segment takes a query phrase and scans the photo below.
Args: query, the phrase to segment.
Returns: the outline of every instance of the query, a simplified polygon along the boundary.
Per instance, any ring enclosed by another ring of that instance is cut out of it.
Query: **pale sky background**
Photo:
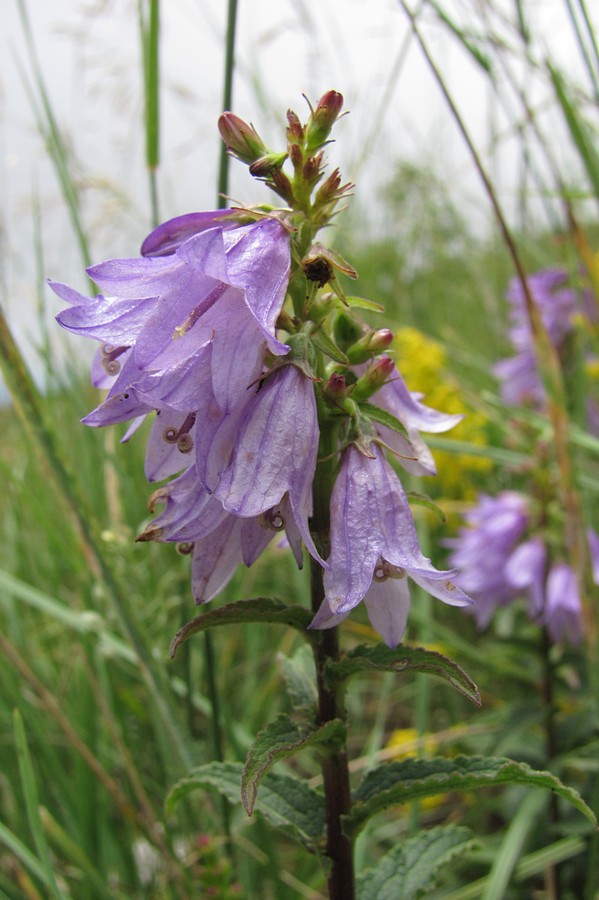
[[[365,232],[377,230],[377,192],[392,175],[395,160],[405,158],[430,164],[451,188],[454,198],[481,230],[489,221],[488,204],[456,127],[414,40],[410,41],[397,77],[393,74],[410,30],[398,0],[239,0],[237,67],[233,108],[276,145],[281,147],[284,115],[289,106],[305,114],[304,92],[314,101],[328,88],[343,92],[350,114],[338,126],[330,161],[341,164],[345,177],[357,183],[357,202],[369,209]],[[133,256],[150,227],[150,207],[144,163],[143,108],[137,9],[138,0],[27,0],[43,76],[61,128],[73,151],[79,177],[85,185],[83,213],[95,262],[110,256]],[[22,346],[29,351],[38,331],[35,324],[34,201],[40,204],[45,274],[84,287],[81,262],[56,180],[38,133],[19,67],[31,78],[16,0],[0,0],[3,18],[0,57],[0,189],[2,198],[0,294]],[[162,0],[162,163],[159,175],[160,212],[163,219],[189,211],[214,207],[218,139],[216,121],[221,110],[225,0]],[[450,34],[429,13],[424,20],[426,38],[511,214],[515,211],[519,160],[513,124],[492,100],[488,82]],[[526,0],[538,59],[546,55],[585,82],[563,0]],[[482,21],[475,11],[487,12],[502,39],[518,45],[514,31],[499,24],[501,10],[514,14],[512,0],[445,0],[443,5],[464,23]],[[242,165],[232,162],[231,195],[242,202],[259,202],[272,195],[251,180]],[[550,93],[540,80],[531,93],[540,108]],[[532,68],[516,63],[515,72],[530,87],[534,79]],[[58,312],[59,301],[47,291],[48,315]],[[546,122],[560,153],[558,123]],[[494,133],[500,136],[495,154],[487,154]],[[390,97],[381,116],[380,105],[387,89]]]

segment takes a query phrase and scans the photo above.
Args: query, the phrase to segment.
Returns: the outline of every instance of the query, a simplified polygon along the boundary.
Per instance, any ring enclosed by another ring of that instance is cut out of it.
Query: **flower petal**
[[[394,648],[399,644],[405,631],[410,605],[410,595],[407,577],[399,579],[389,578],[382,582],[374,581],[365,596],[364,600],[370,621],[373,627],[380,635],[389,647]]]

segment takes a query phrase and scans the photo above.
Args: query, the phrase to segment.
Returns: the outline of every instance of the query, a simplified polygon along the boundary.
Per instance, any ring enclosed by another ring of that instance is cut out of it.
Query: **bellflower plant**
[[[148,414],[156,413],[145,458],[149,482],[184,473],[153,497],[168,499],[167,509],[139,538],[190,543],[195,601],[209,600],[228,582],[238,562],[253,563],[278,528],[284,528],[301,566],[298,536],[327,574],[327,627],[337,622],[366,596],[378,556],[405,571],[444,601],[460,606],[471,601],[449,583],[453,572],[439,572],[421,554],[408,502],[396,474],[384,457],[386,446],[411,473],[434,474],[434,463],[419,431],[439,432],[451,428],[461,417],[431,410],[410,393],[390,359],[380,353],[393,340],[390,331],[370,331],[349,307],[338,285],[335,271],[354,274],[346,262],[319,244],[306,245],[306,234],[325,226],[348,191],[336,170],[321,186],[309,207],[310,190],[323,178],[323,143],[342,106],[337,93],[324,96],[305,128],[289,113],[289,155],[297,171],[293,184],[281,170],[285,156],[266,153],[253,128],[227,112],[218,126],[232,154],[250,164],[250,170],[290,203],[290,210],[224,210],[180,216],[159,226],[143,241],[141,258],[112,260],[88,268],[88,275],[103,293],[91,300],[64,284],[49,282],[55,293],[70,305],[56,318],[65,329],[101,343],[91,368],[95,385],[109,388],[106,398],[83,422],[96,427],[132,420],[126,441]],[[309,527],[321,420],[336,434],[336,457],[341,463],[331,507],[331,555],[326,560],[327,536],[318,551]],[[363,527],[370,496],[389,488],[393,502],[384,527],[384,543]],[[404,590],[397,595],[398,611],[372,615],[386,643],[396,646],[403,633]],[[347,460],[370,488],[350,507],[336,499],[347,480]],[[349,588],[347,560],[337,547],[347,530],[355,543],[354,556],[369,573]],[[215,555],[216,576],[208,573],[209,546]],[[379,413],[369,414],[371,394]],[[322,628],[323,611],[312,622]]]
[[[344,694],[347,678],[362,671],[411,668],[436,673],[478,703],[476,687],[457,665],[436,652],[399,645],[408,622],[410,580],[449,606],[467,606],[473,601],[455,581],[456,569],[437,569],[422,551],[400,470],[414,476],[435,474],[434,460],[421,434],[445,432],[462,419],[431,408],[407,388],[388,351],[394,339],[390,329],[370,327],[359,311],[380,312],[380,306],[364,298],[347,296],[339,279],[357,277],[351,265],[338,253],[316,240],[341,210],[352,189],[335,169],[327,175],[324,153],[344,102],[340,94],[329,90],[310,111],[306,124],[289,110],[284,149],[271,150],[253,127],[229,111],[220,116],[219,131],[230,153],[273,192],[281,206],[237,207],[179,216],[159,226],[143,242],[140,257],[110,260],[87,269],[99,295],[90,299],[65,284],[51,282],[52,289],[67,305],[57,318],[64,328],[99,344],[92,363],[92,382],[108,394],[83,422],[94,427],[130,422],[122,440],[129,441],[147,416],[152,419],[144,467],[148,482],[162,482],[149,499],[153,519],[137,540],[175,543],[191,560],[192,594],[199,605],[212,600],[224,589],[240,563],[251,567],[277,534],[284,535],[299,568],[310,558],[311,611],[271,596],[227,604],[194,618],[173,640],[172,651],[195,632],[223,623],[274,622],[296,628],[310,645],[314,656],[316,706],[310,697],[297,703],[297,719],[282,713],[258,735],[244,767],[219,762],[198,768],[176,794],[198,787],[219,788],[229,799],[231,778],[241,783],[241,796],[248,814],[256,807],[291,828],[310,850],[325,858],[330,898],[353,900],[356,889],[352,854],[353,840],[368,816],[397,801],[393,784],[401,785],[401,800],[439,791],[438,774],[452,767],[474,786],[478,764],[443,760],[403,786],[403,769],[374,768],[352,796],[347,754]],[[308,746],[320,752],[323,793],[288,777],[267,774],[270,766]],[[387,646],[365,645],[342,654],[337,626],[363,601],[372,624]],[[568,580],[563,567],[554,573],[547,606],[557,629],[567,628],[567,612],[552,609],[558,588]],[[506,552],[523,532],[525,512],[514,503]],[[258,785],[267,781],[272,801],[261,806]]]

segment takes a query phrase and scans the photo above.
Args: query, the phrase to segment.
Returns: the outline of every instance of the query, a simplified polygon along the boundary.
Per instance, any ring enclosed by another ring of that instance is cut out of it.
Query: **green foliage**
[[[480,696],[476,686],[467,674],[454,662],[440,653],[422,648],[404,645],[391,649],[382,644],[371,646],[365,645],[354,648],[338,661],[329,663],[328,674],[332,682],[344,681],[357,674],[372,671],[388,671],[396,673],[412,670],[433,674],[447,681],[458,691],[477,705],[480,705]]]
[[[246,623],[271,623],[282,624],[294,628],[302,633],[309,641],[311,633],[306,631],[312,617],[305,608],[290,606],[279,600],[272,598],[258,597],[229,604],[202,614],[184,625],[177,633],[171,643],[171,656],[174,657],[179,647],[192,635],[216,626]]]
[[[423,896],[435,886],[438,871],[461,855],[466,853],[476,846],[469,829],[458,826],[449,825],[436,827],[410,838],[395,847],[377,862],[377,866],[360,873],[357,880],[358,900],[414,900]]]
[[[292,756],[304,749],[310,748],[320,750],[326,754],[328,750],[341,744],[346,739],[346,726],[341,720],[333,719],[319,727],[309,721],[295,721],[285,714],[281,714],[264,728],[257,736],[248,753],[241,780],[241,797],[244,808],[250,816],[255,804],[258,787],[268,770],[278,761]]]
[[[292,835],[312,849],[316,849],[324,834],[325,822],[324,800],[322,794],[310,788],[306,782],[284,775],[269,773],[262,779],[260,791],[256,799],[255,809],[266,817],[273,825],[291,830]],[[199,789],[212,789],[218,791],[232,803],[239,802],[243,767],[239,764],[213,762],[192,770],[189,776],[179,781],[171,790],[166,799],[167,812],[172,813],[176,805],[185,797]]]
[[[391,806],[453,790],[467,791],[508,784],[522,784],[532,787],[540,787],[551,790],[568,801],[585,816],[596,827],[598,822],[594,813],[576,791],[566,786],[549,772],[535,771],[525,764],[504,758],[482,757],[458,757],[454,759],[436,758],[428,760],[410,760],[382,765],[368,772],[354,794],[352,810],[346,821],[346,831],[354,835],[363,827],[371,816]]]

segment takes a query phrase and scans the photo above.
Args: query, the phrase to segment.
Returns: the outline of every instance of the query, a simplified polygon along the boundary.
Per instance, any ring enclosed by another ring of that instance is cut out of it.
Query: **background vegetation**
[[[177,176],[176,153],[159,160],[158,85],[168,106],[173,96],[155,50],[170,13],[151,0],[125,7],[140,36],[131,73],[140,94],[136,160],[149,172],[144,213],[124,185],[90,194],[90,178],[56,115],[42,58],[37,58],[27,7],[18,3],[21,48],[15,59],[53,175],[52,200],[64,210],[65,273],[58,270],[54,211],[43,208],[48,187],[32,184],[27,216],[29,243],[18,252],[28,260],[25,315],[5,278],[2,301],[20,336],[31,322],[26,357],[37,378],[35,387],[4,323],[2,341],[5,378],[13,402],[0,410],[0,652],[0,895],[10,898],[323,897],[320,868],[256,814],[250,821],[237,806],[226,810],[209,794],[181,803],[172,817],[163,810],[168,789],[193,766],[214,758],[215,738],[210,709],[211,677],[216,676],[226,758],[242,761],[255,734],[276,712],[289,707],[284,685],[302,669],[301,643],[292,631],[271,626],[215,630],[213,667],[200,639],[190,641],[171,662],[168,641],[193,614],[187,561],[171,547],[133,542],[147,520],[143,433],[123,447],[115,433],[84,429],[78,420],[99,401],[68,339],[55,333],[44,283],[50,251],[56,277],[65,278],[99,246],[106,255],[135,255],[133,240],[149,230],[159,197],[168,216],[187,211],[164,200]],[[589,10],[581,0],[565,0],[550,7],[576,48],[574,71],[557,64],[534,29],[534,4],[419,3],[414,25],[400,2],[395,12],[404,30],[368,131],[381,139],[360,141],[351,166],[365,182],[332,240],[361,274],[356,292],[385,304],[389,326],[397,329],[396,358],[412,389],[423,391],[432,405],[470,412],[453,446],[437,438],[440,474],[424,487],[449,514],[446,525],[420,507],[414,510],[435,564],[443,564],[444,543],[475,494],[522,486],[539,443],[554,446],[554,421],[525,410],[505,409],[490,369],[508,351],[505,289],[516,268],[510,241],[525,271],[560,266],[598,295],[597,245],[599,56]],[[548,648],[542,631],[526,619],[524,600],[500,611],[487,631],[479,634],[471,617],[418,595],[413,604],[407,639],[451,655],[476,680],[484,700],[481,711],[430,677],[363,676],[351,694],[354,771],[365,770],[374,760],[435,752],[504,754],[557,773],[599,813],[596,646]],[[425,896],[452,898],[597,898],[597,843],[583,818],[542,794],[513,788],[474,796],[453,794],[379,816],[359,837],[358,869],[371,865],[383,852],[423,826],[449,821],[470,826],[478,838],[467,854],[444,868],[437,887]],[[402,78],[402,41],[420,42],[439,66],[439,38],[451,42],[490,91],[491,143],[480,142],[441,67],[434,77],[451,123],[463,132],[473,154],[460,164],[489,180],[475,205],[454,189],[442,159],[406,160],[390,148],[386,105]],[[239,571],[219,602],[268,594],[306,604],[308,585],[287,552],[275,546],[248,571]],[[598,527],[599,441],[574,420],[565,439],[572,467],[570,489],[583,498],[584,525]],[[347,647],[373,636],[359,610],[343,627]],[[253,80],[242,65],[241,77],[258,110],[270,100],[256,68]],[[551,478],[560,483],[560,463],[549,452],[545,464]],[[519,174],[507,182],[496,171],[504,164]],[[596,619],[597,589],[585,599]],[[110,16],[110,3],[86,13]],[[307,776],[316,776],[309,758],[301,758]],[[302,5],[308,24],[316,14],[309,3]],[[128,222],[112,240],[109,226]],[[586,324],[580,340],[597,340]],[[352,144],[353,121],[343,126]]]

